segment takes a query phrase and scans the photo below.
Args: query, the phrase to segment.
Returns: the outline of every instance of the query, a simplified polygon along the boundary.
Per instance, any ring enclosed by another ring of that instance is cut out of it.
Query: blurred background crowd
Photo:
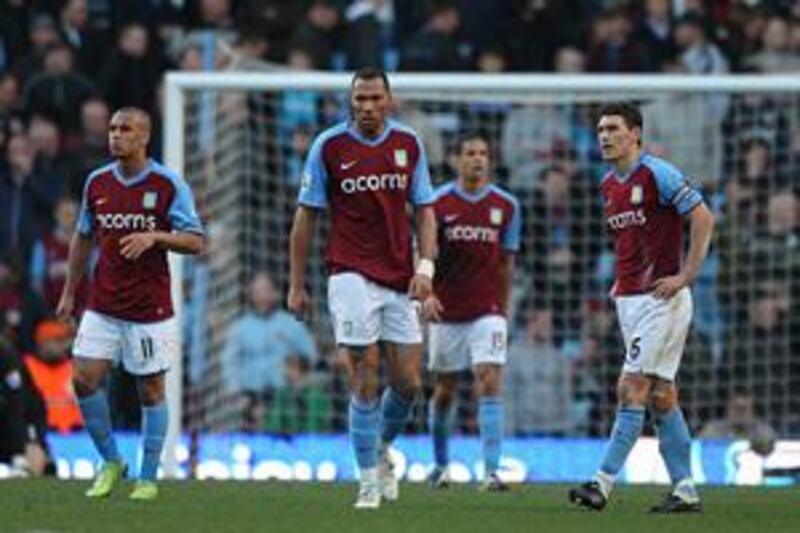
[[[0,4],[0,412],[0,462],[43,440],[46,431],[69,432],[82,426],[69,383],[71,331],[51,319],[65,275],[67,246],[75,223],[82,184],[88,171],[107,160],[106,139],[110,112],[124,104],[150,110],[155,120],[152,155],[161,155],[163,74],[168,70],[280,69],[345,71],[367,66],[422,72],[659,73],[701,75],[732,73],[788,73],[800,70],[800,1],[790,0],[430,0],[3,0]],[[646,140],[651,152],[672,157],[695,178],[720,220],[713,249],[695,289],[696,319],[680,378],[685,407],[696,432],[709,437],[745,436],[755,431],[800,437],[799,220],[800,109],[794,95],[747,94],[743,95],[675,96],[645,106]],[[485,127],[493,140],[499,181],[519,195],[525,210],[524,248],[519,258],[512,319],[514,327],[505,387],[509,435],[604,436],[614,404],[613,385],[621,363],[621,340],[605,293],[614,272],[594,187],[603,170],[595,148],[590,105],[427,105],[423,102],[399,102],[399,114],[422,133],[437,181],[453,175],[451,139],[463,124]],[[343,374],[323,318],[306,327],[282,311],[285,256],[286,232],[303,157],[313,134],[345,114],[346,107],[313,91],[295,91],[277,100],[237,103],[241,123],[275,124],[253,152],[273,154],[255,167],[256,186],[267,192],[247,209],[285,213],[247,237],[252,256],[240,279],[242,314],[222,320],[209,310],[215,269],[225,268],[225,249],[212,245],[207,256],[187,263],[184,319],[186,427],[201,430],[221,428],[281,433],[343,430],[347,398]],[[116,426],[138,428],[138,406],[130,377],[120,371],[113,388]],[[476,431],[470,390],[464,388],[459,419],[463,433]],[[232,399],[241,409],[232,424],[215,424],[210,411]],[[198,202],[212,240],[220,231],[200,179]],[[413,430],[425,431],[424,409],[420,409]],[[209,337],[223,338],[213,356]]]

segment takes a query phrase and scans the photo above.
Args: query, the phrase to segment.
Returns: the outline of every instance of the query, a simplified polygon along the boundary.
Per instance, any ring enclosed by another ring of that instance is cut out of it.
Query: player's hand
[[[413,299],[423,302],[427,300],[432,293],[432,279],[428,276],[424,274],[416,273],[412,278],[409,284],[408,295]]]
[[[441,321],[441,313],[443,312],[444,308],[440,301],[434,294],[425,299],[422,305],[422,315],[425,320],[432,322],[437,322]]]
[[[120,246],[120,254],[128,260],[136,260],[145,252],[155,246],[156,242],[156,237],[155,233],[144,232],[129,234],[121,238],[119,242]]]
[[[304,288],[299,288],[299,289],[290,287],[287,298],[287,306],[290,312],[299,320],[306,320],[310,318],[311,304],[311,300],[308,291]]]
[[[73,319],[74,307],[74,295],[63,292],[56,307],[56,318],[60,321],[71,325]]]
[[[653,285],[653,296],[658,299],[664,299],[664,300],[672,298],[679,290],[688,285],[688,280],[681,273],[676,275],[663,277],[656,280]]]

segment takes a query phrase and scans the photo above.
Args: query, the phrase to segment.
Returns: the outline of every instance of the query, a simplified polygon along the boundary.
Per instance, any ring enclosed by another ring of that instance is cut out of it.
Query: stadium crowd
[[[111,111],[125,104],[149,110],[156,120],[152,153],[159,158],[163,75],[169,69],[200,71],[269,63],[297,69],[342,70],[376,65],[391,71],[721,74],[727,72],[776,73],[800,71],[800,1],[604,0],[402,0],[171,0],[7,0],[0,5],[0,372],[0,462],[15,454],[31,439],[40,443],[45,429],[65,432],[81,426],[68,391],[70,331],[51,321],[64,276],[67,245],[75,224],[79,196],[87,172],[107,160],[107,128]],[[681,101],[718,120],[685,126],[695,142],[677,160],[698,178],[721,222],[714,247],[696,287],[697,317],[680,378],[690,421],[696,429],[723,415],[727,397],[742,398],[782,436],[800,436],[800,312],[800,210],[797,171],[800,160],[800,107],[761,94]],[[589,108],[569,109],[553,105],[513,112],[510,107],[479,110],[493,128],[500,181],[519,195],[527,211],[514,318],[506,392],[509,403],[509,433],[520,435],[604,435],[613,405],[613,381],[620,363],[618,332],[605,294],[612,272],[594,188],[600,173]],[[262,264],[248,287],[252,309],[235,322],[221,356],[225,391],[239,399],[245,414],[238,429],[284,433],[340,430],[343,426],[347,388],[334,349],[274,310],[281,287],[270,276],[284,273],[286,265]],[[288,148],[279,177],[292,198],[311,134],[329,122],[316,95],[299,92],[282,105],[289,111],[273,136]],[[205,374],[203,331],[191,326],[202,322],[204,271],[189,264],[186,276],[187,402],[201,404]],[[645,108],[646,142],[655,151],[675,138],[669,106]],[[120,372],[114,419],[120,428],[138,427],[131,379]],[[419,126],[437,176],[449,175],[447,134]],[[465,433],[476,430],[470,390],[464,391],[459,425]],[[425,110],[408,106],[400,114],[425,125]],[[414,427],[424,430],[423,409]],[[202,420],[187,423],[204,429]]]

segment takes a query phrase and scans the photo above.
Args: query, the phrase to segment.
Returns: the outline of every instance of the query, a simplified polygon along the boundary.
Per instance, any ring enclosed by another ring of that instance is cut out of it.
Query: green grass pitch
[[[158,532],[181,533],[223,532],[376,533],[394,532],[433,533],[587,532],[591,533],[720,532],[753,532],[757,533],[800,532],[800,488],[706,488],[702,489],[705,511],[702,515],[654,516],[646,514],[646,509],[663,495],[664,487],[619,487],[610,506],[602,513],[583,511],[567,505],[565,485],[526,485],[506,494],[481,494],[472,486],[458,486],[447,491],[432,492],[420,484],[402,484],[400,501],[384,505],[377,511],[355,511],[351,507],[355,486],[348,484],[245,482],[164,482],[159,501],[143,503],[127,501],[128,483],[106,500],[90,501],[82,496],[88,482],[48,480],[0,480],[0,532]]]

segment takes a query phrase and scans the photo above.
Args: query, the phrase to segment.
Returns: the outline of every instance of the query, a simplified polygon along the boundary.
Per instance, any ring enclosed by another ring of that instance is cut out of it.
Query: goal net
[[[630,98],[640,102],[645,120],[644,148],[677,163],[702,191],[718,222],[712,250],[694,287],[695,317],[678,378],[682,404],[695,435],[728,413],[747,422],[749,416],[759,417],[783,437],[800,436],[800,365],[798,311],[800,280],[797,181],[800,152],[799,79],[780,77],[567,77],[562,76],[392,75],[398,118],[417,130],[423,139],[434,179],[439,184],[453,177],[453,141],[461,130],[481,129],[492,140],[497,182],[518,196],[524,212],[523,241],[514,282],[509,364],[505,381],[507,432],[515,435],[606,436],[615,413],[615,382],[621,367],[623,350],[613,306],[607,295],[615,267],[602,224],[597,185],[605,170],[594,139],[594,113],[603,102]],[[262,272],[273,281],[279,309],[284,305],[288,271],[288,240],[303,160],[312,138],[324,128],[347,117],[349,75],[277,72],[170,74],[167,84],[166,163],[182,172],[191,185],[208,232],[208,251],[200,258],[183,260],[181,282],[184,355],[180,380],[174,380],[173,393],[179,392],[182,428],[190,432],[246,431],[284,434],[345,431],[348,399],[346,381],[332,338],[326,305],[326,279],[321,258],[326,216],[313,244],[308,276],[315,312],[307,325],[317,348],[310,357],[297,343],[302,334],[268,324],[271,318],[252,313],[254,290],[269,301],[269,288],[250,282]],[[469,379],[463,380],[455,431],[467,435],[477,432],[475,399]],[[421,401],[408,431],[426,433],[426,408]],[[430,376],[425,377],[426,398],[430,392]]]

